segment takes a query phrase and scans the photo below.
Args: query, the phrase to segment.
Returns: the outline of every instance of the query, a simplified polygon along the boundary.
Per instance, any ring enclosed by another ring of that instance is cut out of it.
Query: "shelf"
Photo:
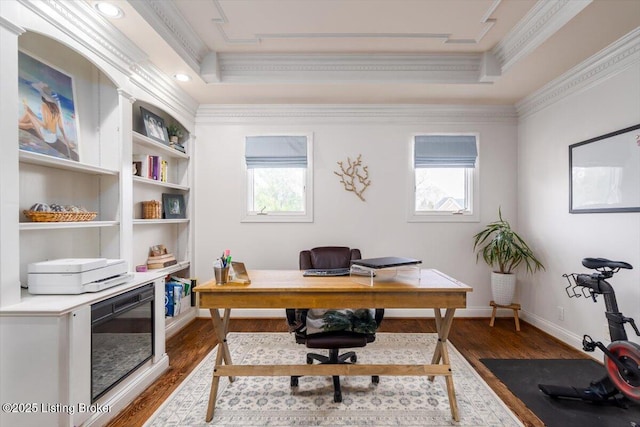
[[[133,222],[134,225],[142,225],[163,224],[169,224],[188,223],[190,219],[186,218],[181,218],[177,219],[134,219]]]
[[[19,153],[19,160],[21,163],[25,163],[49,167],[95,175],[111,175],[115,176],[119,175],[119,171],[100,167],[93,165],[77,162],[71,160],[54,157],[28,151],[20,150]]]
[[[151,269],[147,271],[151,272],[161,274],[165,276],[185,269],[189,267],[191,262],[187,261],[181,261],[176,264],[160,269]]]
[[[189,187],[187,186],[180,185],[146,178],[136,176],[132,177],[134,182],[147,185],[159,186],[160,187],[180,190],[183,191],[189,191]]]
[[[166,145],[158,142],[146,136],[134,131],[133,134],[133,142],[138,145],[144,146],[150,149],[161,152],[165,155],[176,158],[189,159],[189,155]]]
[[[81,222],[23,222],[19,224],[20,231],[31,230],[65,229],[95,228],[102,227],[110,227],[119,225],[119,221],[83,221]]]

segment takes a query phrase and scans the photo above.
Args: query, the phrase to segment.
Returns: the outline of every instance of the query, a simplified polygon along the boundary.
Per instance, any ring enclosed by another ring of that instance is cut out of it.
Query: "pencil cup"
[[[229,267],[221,267],[223,268],[214,267],[214,272],[216,283],[217,284],[224,284],[228,282],[229,278]]]

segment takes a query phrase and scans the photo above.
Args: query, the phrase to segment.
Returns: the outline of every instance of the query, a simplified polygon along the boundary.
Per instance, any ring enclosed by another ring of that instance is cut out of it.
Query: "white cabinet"
[[[157,296],[161,296],[165,281],[149,273],[137,274],[130,283],[111,288],[103,292],[69,296],[49,295],[25,296],[20,304],[0,310],[0,345],[2,349],[0,393],[3,403],[12,404],[0,413],[0,426],[57,426],[103,425],[112,418],[140,393],[157,379],[168,367],[168,358],[165,352],[165,330],[163,324],[155,324],[153,358],[124,379],[96,401],[91,400],[91,305],[152,282]],[[154,303],[155,317],[163,314],[163,300],[157,297]]]

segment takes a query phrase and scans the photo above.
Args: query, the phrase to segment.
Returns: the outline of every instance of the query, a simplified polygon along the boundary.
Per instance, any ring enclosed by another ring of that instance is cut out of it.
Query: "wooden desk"
[[[235,376],[287,376],[378,375],[382,376],[401,375],[425,375],[432,381],[435,375],[445,376],[452,417],[455,421],[459,421],[459,416],[448,352],[447,341],[456,308],[466,308],[466,295],[472,288],[436,270],[422,270],[419,285],[392,281],[377,282],[372,286],[359,284],[349,277],[303,277],[302,271],[253,270],[249,272],[252,284],[234,284],[216,285],[214,280],[198,285],[194,290],[199,293],[200,308],[210,309],[215,332],[219,342],[213,375],[206,421],[212,421],[220,376],[228,376],[232,382]],[[227,342],[228,326],[231,308],[346,308],[350,307],[387,308],[433,308],[439,340],[430,364],[418,365],[363,365],[359,364],[329,365],[233,365]],[[221,319],[218,309],[225,309]],[[444,317],[440,309],[446,309]]]

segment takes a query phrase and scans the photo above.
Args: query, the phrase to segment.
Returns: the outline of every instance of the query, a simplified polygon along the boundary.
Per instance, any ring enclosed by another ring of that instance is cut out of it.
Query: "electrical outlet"
[[[563,321],[564,321],[564,308],[562,306],[558,306],[557,308],[558,312],[558,320]]]

